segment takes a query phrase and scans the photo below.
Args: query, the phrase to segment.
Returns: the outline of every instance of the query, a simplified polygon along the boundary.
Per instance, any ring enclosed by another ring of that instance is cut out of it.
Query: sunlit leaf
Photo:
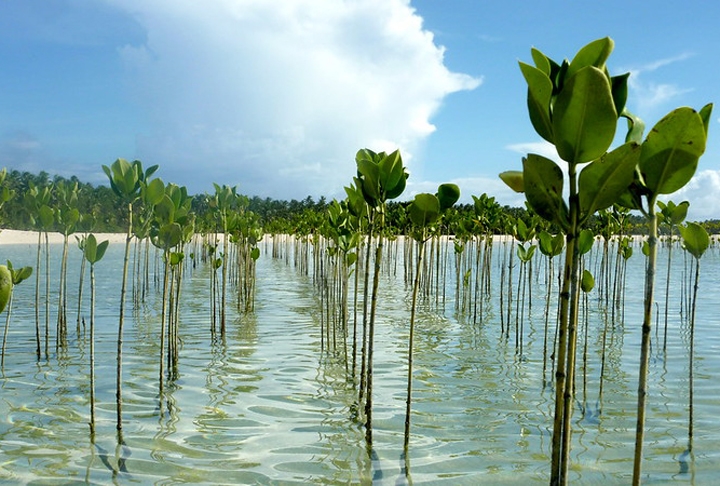
[[[618,117],[613,100],[609,81],[604,72],[593,66],[586,66],[567,79],[554,104],[553,119],[553,127],[554,143],[561,158],[570,163],[582,163],[591,161],[603,155],[610,146],[614,138]]]
[[[709,246],[710,242],[709,235],[703,226],[693,222],[690,222],[685,225],[679,227],[679,229],[683,239],[684,248],[697,259],[700,259]]]
[[[704,122],[700,115],[693,109],[686,107],[681,107],[671,112],[658,122],[648,134],[642,146],[639,168],[646,186],[652,194],[670,194],[683,187],[693,176],[697,167],[698,160],[705,150],[706,142],[706,134]]]
[[[539,69],[526,63],[520,62],[520,68],[528,86],[527,101],[529,116],[531,123],[538,134],[544,139],[551,143],[554,143],[553,127],[550,115],[550,108],[553,91],[553,83],[546,73]]]
[[[522,193],[526,191],[525,190],[523,175],[523,171],[505,171],[499,174],[499,176],[504,183],[514,191],[518,193]]]

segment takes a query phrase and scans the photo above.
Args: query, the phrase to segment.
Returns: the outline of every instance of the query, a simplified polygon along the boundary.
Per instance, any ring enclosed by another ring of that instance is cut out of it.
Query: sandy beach
[[[7,245],[38,244],[38,233],[33,231],[25,231],[6,229],[0,230],[0,245]],[[121,233],[95,233],[97,240],[100,241],[109,240],[111,244],[125,241],[125,234]],[[63,243],[63,234],[52,232],[48,234],[48,239],[50,243]],[[76,233],[70,236],[71,243],[75,243],[75,236],[81,236],[81,233]]]

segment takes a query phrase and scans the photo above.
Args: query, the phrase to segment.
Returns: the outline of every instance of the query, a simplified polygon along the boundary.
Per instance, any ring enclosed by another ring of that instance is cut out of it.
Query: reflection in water
[[[178,376],[165,387],[166,409],[160,411],[158,394],[159,302],[152,288],[126,330],[124,437],[119,447],[115,432],[114,380],[116,333],[116,278],[110,270],[97,269],[97,428],[95,444],[90,440],[87,335],[71,341],[62,355],[36,361],[34,327],[34,314],[32,286],[17,288],[4,372],[0,385],[0,482],[16,483],[74,481],[94,483],[289,484],[488,484],[547,483],[554,393],[552,379],[543,380],[544,331],[544,265],[537,265],[528,281],[536,298],[531,310],[525,306],[521,358],[501,328],[499,303],[496,274],[477,314],[455,315],[454,284],[445,284],[446,304],[431,294],[418,300],[412,427],[409,455],[403,456],[409,292],[399,267],[383,277],[375,350],[374,447],[370,458],[365,450],[364,431],[353,415],[357,387],[349,380],[342,346],[321,352],[319,306],[310,275],[299,275],[288,260],[272,260],[265,251],[258,264],[256,311],[251,314],[238,313],[233,302],[228,309],[231,318],[225,338],[210,332],[208,270],[201,266],[187,274],[179,330],[181,341]],[[572,456],[574,480],[591,483],[624,483],[628,478],[634,434],[641,297],[634,290],[642,278],[642,256],[628,260],[626,312],[607,313],[591,293],[588,297],[587,355],[577,361],[586,370],[578,375]],[[713,311],[720,303],[720,293],[708,291],[699,302],[695,368],[695,434],[688,448],[688,329],[670,319],[666,350],[654,343],[644,472],[658,482],[708,483],[720,465],[716,437],[720,434],[717,371],[720,367],[720,336],[713,332]],[[716,289],[720,284],[720,272],[706,272],[701,288]],[[122,248],[110,249],[102,264],[108,269],[122,258]],[[23,250],[7,247],[8,257],[22,265]],[[499,250],[489,266],[496,273],[505,252]],[[719,265],[720,254],[712,252],[702,264]],[[678,315],[682,302],[670,302],[670,316]],[[448,278],[455,274],[451,257]],[[554,334],[554,312],[548,332]]]

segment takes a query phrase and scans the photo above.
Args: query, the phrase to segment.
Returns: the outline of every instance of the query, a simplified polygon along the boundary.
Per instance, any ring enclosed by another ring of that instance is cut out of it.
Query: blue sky
[[[93,184],[107,183],[100,167],[122,157],[160,165],[159,177],[186,186],[191,193],[213,192],[212,182],[237,186],[240,193],[283,199],[326,196],[341,198],[355,171],[354,154],[360,147],[389,151],[399,146],[411,173],[407,194],[434,190],[441,182],[457,182],[465,199],[486,192],[504,204],[519,205],[522,199],[504,187],[496,175],[503,170],[520,168],[522,155],[530,151],[547,152],[528,121],[525,102],[526,89],[517,60],[529,61],[532,45],[556,60],[569,57],[590,40],[610,35],[616,43],[608,65],[612,73],[632,72],[628,107],[651,125],[677,106],[699,107],[720,100],[720,32],[716,27],[720,7],[711,2],[617,2],[430,0],[215,0],[206,3],[186,0],[2,0],[0,10],[0,167],[77,177]],[[694,180],[672,200],[690,199],[693,219],[720,218],[720,110],[713,116],[707,149]]]

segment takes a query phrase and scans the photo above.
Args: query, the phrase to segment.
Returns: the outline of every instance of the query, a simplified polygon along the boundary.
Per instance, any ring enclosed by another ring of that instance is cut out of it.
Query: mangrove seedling
[[[109,242],[106,240],[98,244],[95,235],[91,233],[84,239],[83,252],[84,258],[90,265],[90,424],[91,441],[94,442],[95,428],[95,352],[94,346],[95,326],[95,264],[103,258],[107,249]]]

